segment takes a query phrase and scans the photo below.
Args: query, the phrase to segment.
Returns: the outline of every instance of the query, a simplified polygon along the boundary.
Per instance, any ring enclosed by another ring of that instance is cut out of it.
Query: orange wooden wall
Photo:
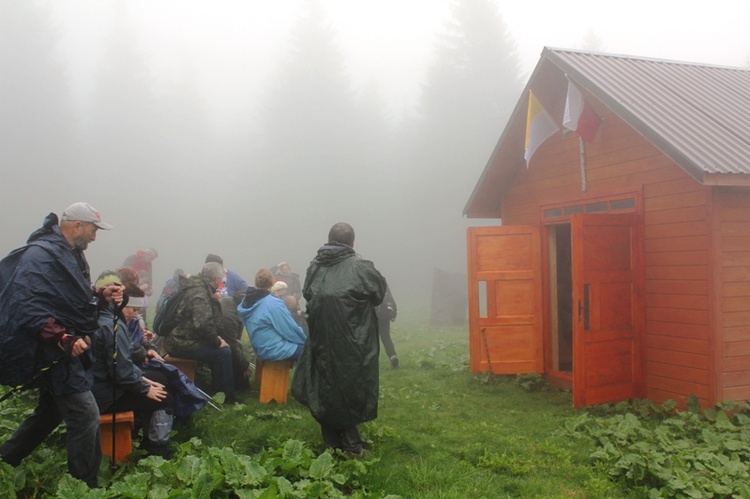
[[[719,368],[717,372],[718,400],[728,400],[739,401],[750,400],[750,195],[746,192],[729,189],[717,189],[714,195],[716,208],[714,212],[716,245],[718,252],[716,295],[717,325],[717,364]]]
[[[645,246],[645,343],[646,397],[658,402],[673,398],[683,405],[689,394],[696,394],[704,406],[715,402],[713,345],[710,336],[713,318],[711,311],[713,295],[710,213],[711,189],[703,186],[677,166],[619,118],[602,106],[595,107],[604,120],[593,144],[586,144],[587,191],[582,193],[578,140],[577,134],[556,134],[538,149],[527,170],[521,157],[517,172],[508,190],[502,194],[502,225],[540,225],[540,205],[597,196],[630,188],[636,191],[642,190]],[[745,346],[750,356],[750,341]],[[750,262],[746,270],[750,280]],[[750,313],[745,319],[750,324]],[[744,256],[750,260],[750,252]],[[750,224],[750,215],[745,223]]]

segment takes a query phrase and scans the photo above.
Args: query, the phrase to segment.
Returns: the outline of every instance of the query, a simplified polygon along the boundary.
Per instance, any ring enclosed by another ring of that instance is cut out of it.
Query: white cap
[[[101,229],[108,230],[113,228],[111,225],[103,222],[99,213],[97,210],[87,203],[83,202],[78,202],[71,205],[63,212],[61,221],[78,221],[92,223]]]

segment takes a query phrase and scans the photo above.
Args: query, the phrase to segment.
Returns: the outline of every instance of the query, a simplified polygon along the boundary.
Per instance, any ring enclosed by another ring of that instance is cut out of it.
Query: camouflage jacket
[[[194,275],[188,278],[180,277],[180,287],[185,293],[177,308],[178,325],[165,340],[166,352],[178,357],[183,353],[192,351],[202,345],[219,347],[220,343],[219,335],[222,316],[221,306],[218,300],[214,295],[214,291],[201,275]]]

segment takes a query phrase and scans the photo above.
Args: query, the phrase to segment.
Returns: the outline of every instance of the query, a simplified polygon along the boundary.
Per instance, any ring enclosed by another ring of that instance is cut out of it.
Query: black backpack
[[[154,318],[152,325],[153,332],[160,336],[166,337],[172,332],[179,323],[179,318],[177,312],[178,307],[184,294],[182,288],[175,293],[167,298],[161,305]]]

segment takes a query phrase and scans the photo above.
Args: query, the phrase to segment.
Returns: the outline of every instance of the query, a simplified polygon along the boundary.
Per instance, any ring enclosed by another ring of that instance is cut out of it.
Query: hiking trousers
[[[359,425],[350,428],[342,429],[335,428],[321,424],[323,440],[326,447],[334,449],[340,449],[346,452],[357,454],[361,452],[363,448],[363,443],[359,431]]]
[[[99,418],[99,411],[94,397],[91,391],[64,395],[55,395],[42,388],[39,393],[39,402],[32,414],[25,420],[7,441],[0,446],[0,458],[12,466],[18,466],[23,459],[36,449],[61,422],[65,421],[68,470],[72,476],[85,482],[92,488],[98,486],[98,473],[102,458]]]

